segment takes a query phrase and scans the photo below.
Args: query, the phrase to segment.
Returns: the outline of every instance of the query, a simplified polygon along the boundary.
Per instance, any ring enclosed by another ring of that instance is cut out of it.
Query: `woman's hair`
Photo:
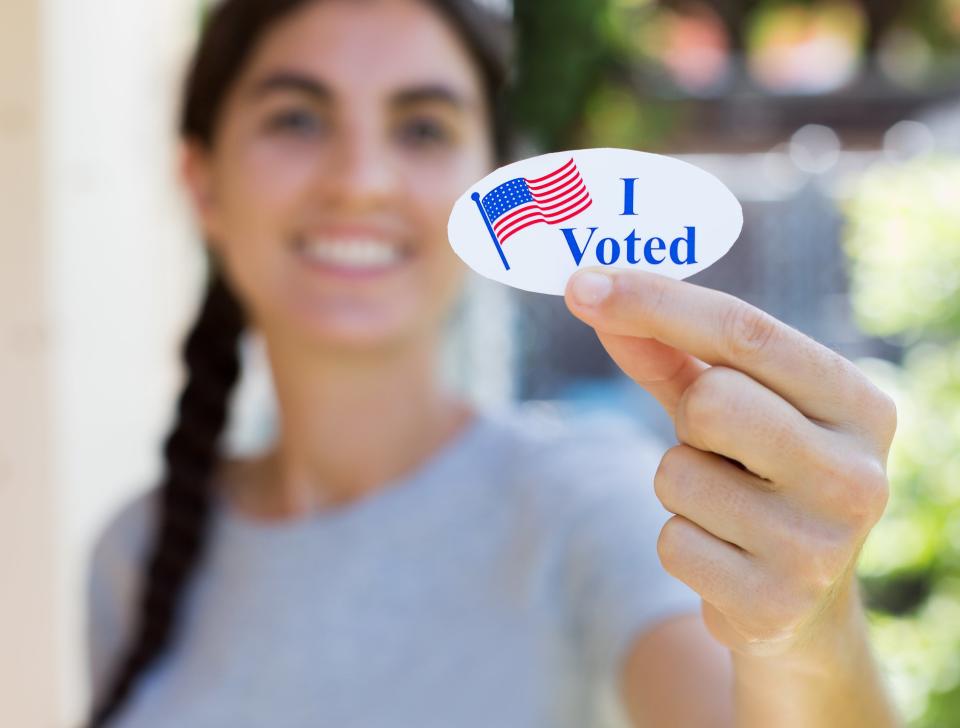
[[[102,695],[93,707],[89,728],[105,727],[127,701],[141,676],[170,646],[176,637],[185,593],[205,554],[213,502],[210,483],[220,459],[220,441],[229,418],[229,401],[241,369],[240,344],[247,325],[245,312],[223,273],[218,259],[208,251],[210,265],[205,295],[197,318],[185,340],[182,354],[186,369],[186,382],[180,394],[176,418],[164,447],[165,468],[159,490],[152,537],[145,555],[144,571],[132,633],[118,656]],[[218,120],[228,94],[257,43],[274,24],[301,7],[321,0],[223,0],[209,13],[185,80],[179,131],[182,138],[212,149]],[[507,22],[469,0],[421,0],[441,13],[458,33],[481,72],[490,108],[490,127],[498,164],[507,160],[510,152],[509,128],[503,102],[511,43]]]

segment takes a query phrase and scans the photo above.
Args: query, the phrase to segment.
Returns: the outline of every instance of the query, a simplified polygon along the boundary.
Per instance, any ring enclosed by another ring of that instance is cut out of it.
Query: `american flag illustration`
[[[481,198],[477,192],[472,195],[482,214],[505,267],[510,269],[500,246],[514,234],[532,225],[540,223],[555,224],[570,219],[590,207],[592,200],[572,156],[565,164],[542,176],[532,179],[518,177],[501,184]]]

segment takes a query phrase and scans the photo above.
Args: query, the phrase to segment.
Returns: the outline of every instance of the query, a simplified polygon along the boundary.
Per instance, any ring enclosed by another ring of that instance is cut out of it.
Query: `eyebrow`
[[[329,86],[309,76],[297,72],[283,71],[268,75],[254,85],[250,95],[255,99],[259,99],[273,92],[282,91],[293,91],[305,94],[319,101],[328,103],[334,100],[335,94]],[[390,105],[400,107],[406,107],[428,102],[440,102],[448,105],[457,110],[464,110],[473,105],[469,100],[443,83],[428,83],[403,89],[393,94],[390,99]]]

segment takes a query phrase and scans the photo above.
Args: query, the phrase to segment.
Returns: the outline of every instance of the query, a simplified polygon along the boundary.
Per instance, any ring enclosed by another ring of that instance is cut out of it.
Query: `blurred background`
[[[897,401],[900,425],[888,467],[893,486],[889,507],[865,547],[859,570],[879,657],[910,727],[960,726],[960,221],[960,0],[517,0],[515,4],[486,0],[514,16],[519,40],[512,108],[522,133],[519,155],[595,146],[627,147],[677,156],[713,172],[733,190],[745,208],[744,233],[725,258],[689,280],[740,296],[853,360]],[[174,113],[181,72],[205,13],[202,0],[6,0],[0,6],[0,682],[0,725],[33,727],[73,725],[85,708],[82,593],[91,540],[119,503],[158,477],[161,447],[181,379],[177,347],[199,297],[205,259],[175,178]],[[490,403],[519,399],[586,411],[613,408],[629,414],[668,446],[675,441],[672,425],[644,392],[620,375],[587,328],[567,314],[561,301],[474,279],[448,346],[446,371],[471,397]],[[255,339],[251,339],[228,438],[231,450],[253,451],[271,436],[273,421],[269,377]]]

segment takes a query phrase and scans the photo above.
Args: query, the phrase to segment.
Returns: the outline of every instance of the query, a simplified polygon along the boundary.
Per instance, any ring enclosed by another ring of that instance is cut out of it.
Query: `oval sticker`
[[[596,148],[544,154],[502,166],[469,188],[455,203],[448,224],[449,240],[455,252],[475,271],[486,277],[527,291],[563,295],[567,279],[579,268],[593,265],[645,269],[680,280],[704,269],[720,259],[738,239],[743,223],[742,208],[732,192],[714,176],[691,164],[671,157],[628,149]]]

